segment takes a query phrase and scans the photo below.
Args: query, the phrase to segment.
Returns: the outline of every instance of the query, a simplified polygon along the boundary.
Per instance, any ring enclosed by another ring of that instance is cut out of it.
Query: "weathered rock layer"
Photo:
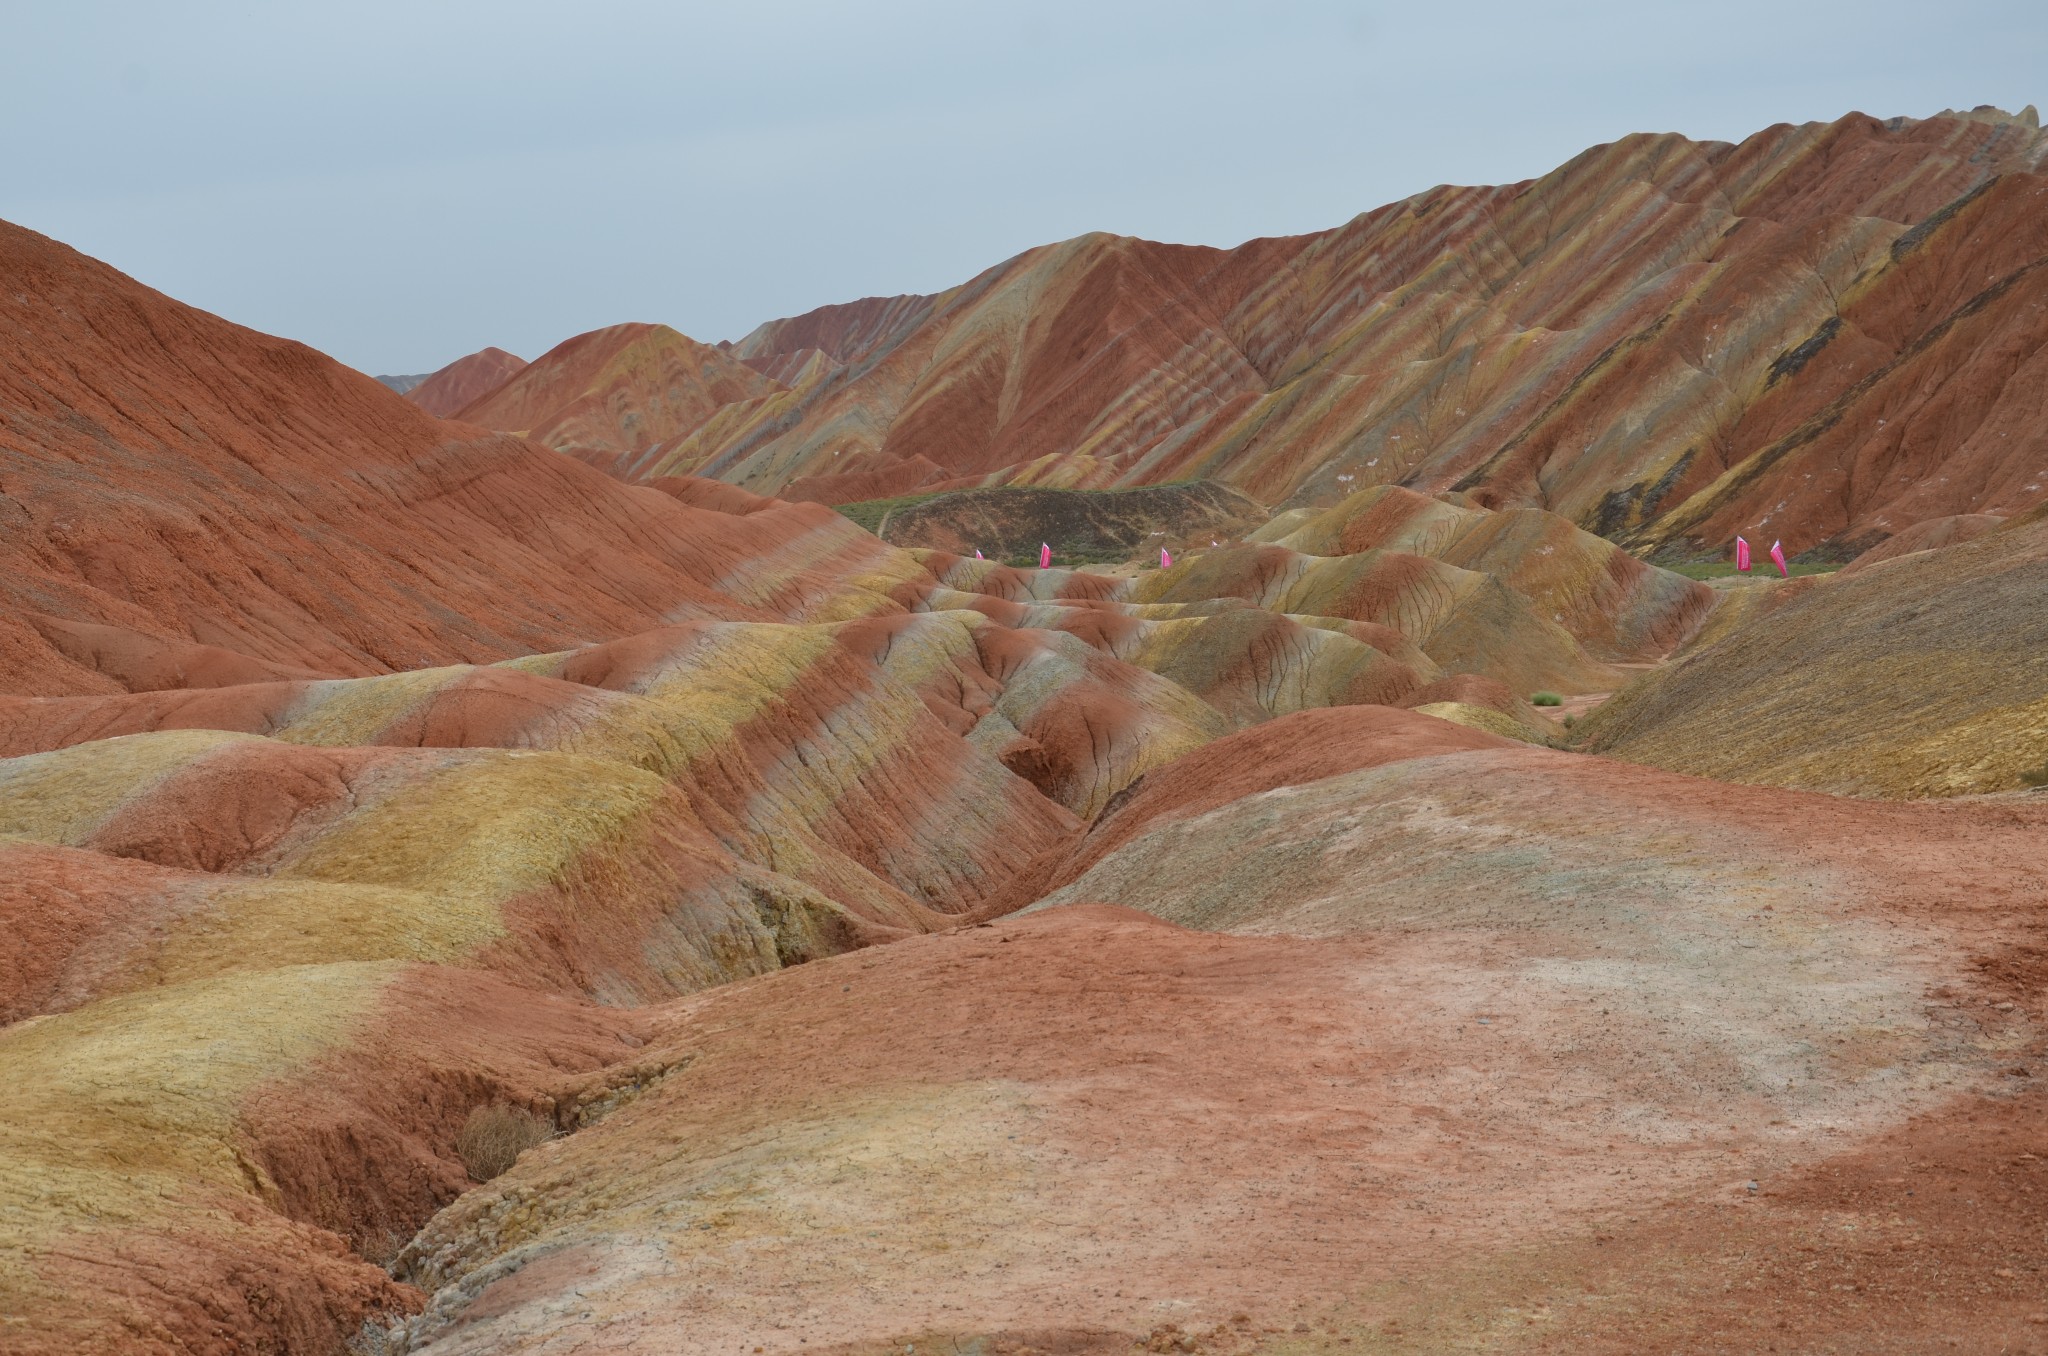
[[[1962,512],[1936,468],[1971,466],[1979,500],[2009,461],[1933,438],[1934,458],[1877,500],[1839,500],[1852,536],[1859,514],[1945,511],[1838,576],[1714,589],[1646,563],[1574,522],[1615,511],[1588,486],[1670,471],[1612,363],[1647,363],[1682,430],[1696,386],[1667,369],[1739,279],[1800,279],[1786,232],[1819,231],[1844,325],[1744,414],[1780,431],[1759,471],[1672,482],[1701,524],[1759,487],[1771,466],[1823,479],[1836,431],[1876,392],[1945,428],[1995,429],[2025,390],[2031,129],[1995,117],[1790,131],[1720,150],[1645,138],[1536,186],[1441,194],[1306,241],[1256,242],[1237,253],[1094,240],[1035,255],[942,298],[900,298],[825,310],[725,350],[628,325],[566,344],[470,402],[468,412],[530,437],[435,418],[367,377],[169,300],[34,234],[0,225],[0,1343],[9,1352],[1456,1348],[1548,1325],[1574,1350],[1747,1349],[1845,1334],[1919,1348],[2018,1349],[2047,1262],[2032,1211],[2043,995],[2040,847],[2048,809],[2017,789],[2042,729],[2047,581],[2041,510]],[[1200,468],[1293,506],[1154,568],[1021,569],[962,550],[893,547],[818,503],[791,503],[674,467],[710,468],[759,485],[890,487],[907,477],[1141,483]],[[1421,461],[1370,476],[1406,424],[1373,423],[1452,370],[1492,430],[1420,440]],[[1851,1313],[1845,1226],[1943,1266]],[[463,1149],[475,1114],[518,1108],[552,1141],[501,1174]],[[1528,700],[1540,686],[1587,703],[1655,668],[1569,735]],[[2000,223],[1995,296],[1945,232]],[[1933,1161],[1971,1210],[1883,1185]],[[1936,804],[1838,799],[1725,778],[1917,798],[1999,792]],[[1625,448],[1574,423],[1586,410],[1639,421]],[[1750,358],[1798,307],[1760,305]],[[1539,354],[1608,344],[1576,377]],[[1637,763],[1537,746],[1589,738]],[[1842,272],[1864,243],[1883,249],[1860,283]]]
[[[1979,113],[1770,127],[1738,145],[1642,134],[1592,149],[1539,179],[1491,188],[1440,187],[1323,232],[1211,250],[1096,234],[1029,251],[937,296],[870,299],[764,325],[729,352],[774,381],[682,426],[671,379],[607,384],[614,417],[600,436],[580,415],[584,378],[568,379],[562,420],[478,405],[466,417],[541,436],[630,478],[688,471],[792,498],[840,503],[976,485],[1127,486],[1208,477],[1269,503],[1321,505],[1372,484],[1468,491],[1489,507],[1540,507],[1641,551],[1720,552],[1737,532],[1840,559],[1928,518],[2025,510],[2048,495],[2048,175],[2048,143],[2034,117]],[[697,390],[726,354],[702,349],[691,360]]]

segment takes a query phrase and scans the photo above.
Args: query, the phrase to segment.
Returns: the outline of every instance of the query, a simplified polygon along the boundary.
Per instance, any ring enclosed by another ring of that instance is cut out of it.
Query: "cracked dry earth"
[[[1410,759],[1243,795],[1160,815],[1032,911],[744,981],[661,1008],[648,1049],[677,1070],[443,1211],[406,1250],[397,1270],[437,1294],[403,1339],[423,1353],[1206,1350],[1212,1351],[2048,1351],[2048,1127],[2039,1076],[2044,804],[2036,797],[1898,807],[1720,785],[1605,761],[1510,747]],[[1116,813],[1144,817],[1176,788],[1152,785]],[[1273,727],[1234,737],[1256,765]]]

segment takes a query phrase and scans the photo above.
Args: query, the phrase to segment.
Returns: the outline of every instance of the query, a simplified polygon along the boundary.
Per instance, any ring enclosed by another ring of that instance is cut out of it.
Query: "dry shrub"
[[[348,1356],[397,1356],[405,1350],[402,1340],[395,1339],[391,1331],[385,1327],[375,1314],[365,1320],[361,1328],[345,1342],[344,1350]]]
[[[365,1260],[388,1271],[409,1240],[409,1236],[394,1228],[365,1228],[350,1235],[352,1249]]]
[[[526,1109],[501,1103],[478,1107],[470,1113],[456,1139],[456,1151],[474,1181],[483,1182],[491,1180],[511,1167],[521,1152],[552,1139],[556,1133],[551,1123]]]

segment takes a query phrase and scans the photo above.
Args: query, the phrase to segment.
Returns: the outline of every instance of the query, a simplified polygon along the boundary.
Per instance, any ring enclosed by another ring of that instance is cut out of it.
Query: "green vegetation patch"
[[[940,497],[946,491],[938,491],[833,506],[837,512],[853,521],[867,531],[879,535],[879,528],[884,518],[896,510]]]
[[[963,551],[983,550],[990,559],[1035,566],[1040,542],[1050,542],[1057,565],[1082,567],[1152,557],[1157,547],[1205,538],[1235,538],[1267,516],[1264,507],[1232,487],[1209,481],[1189,480],[1158,485],[1092,488],[1005,485],[920,493],[834,506],[838,513],[892,544]]]
[[[1738,572],[1732,562],[1683,562],[1661,564],[1662,568],[1695,580],[1707,580],[1735,576]],[[1808,563],[1794,562],[1789,565],[1789,574],[1794,577],[1834,573],[1843,567],[1840,563]],[[1776,569],[1767,563],[1760,567],[1753,567],[1750,573],[1757,578],[1777,578]]]
[[[1095,488],[1046,487],[1023,485],[1003,485],[916,493],[888,498],[834,505],[834,510],[871,531],[892,511],[948,496],[1010,496],[1022,499],[1051,489],[1062,495],[1114,498],[1130,494],[1133,490],[1172,488],[1201,483],[1192,479],[1183,479],[1152,486]]]

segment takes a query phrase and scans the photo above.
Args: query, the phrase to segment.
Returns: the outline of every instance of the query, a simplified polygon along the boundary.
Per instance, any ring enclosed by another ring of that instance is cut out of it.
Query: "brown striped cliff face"
[[[763,399],[784,390],[783,384],[716,350],[662,325],[623,324],[570,338],[454,413],[457,419],[519,434],[556,449],[604,464],[610,457],[666,441],[702,425],[724,406]]]
[[[736,344],[719,346],[750,365],[764,364],[798,355],[819,354],[837,365],[852,365],[888,343],[899,331],[922,322],[931,312],[935,297],[904,295],[821,307],[798,317],[765,323]]]
[[[1212,477],[1269,503],[1323,505],[1376,483],[1470,492],[1486,506],[1540,506],[1639,550],[1719,551],[1736,532],[1784,540],[1788,550],[1846,555],[1926,517],[2013,512],[2048,496],[2047,364],[2048,141],[2027,119],[1851,117],[1829,124],[1773,127],[1737,145],[1641,134],[1593,149],[1540,179],[1494,188],[1438,188],[1321,233],[1211,250],[1094,234],[1027,252],[937,296],[876,299],[764,325],[731,351],[791,386],[788,394],[735,403],[663,444],[647,438],[605,464],[628,477],[677,472],[715,476],[786,497],[841,502],[974,484],[1118,486]]]

